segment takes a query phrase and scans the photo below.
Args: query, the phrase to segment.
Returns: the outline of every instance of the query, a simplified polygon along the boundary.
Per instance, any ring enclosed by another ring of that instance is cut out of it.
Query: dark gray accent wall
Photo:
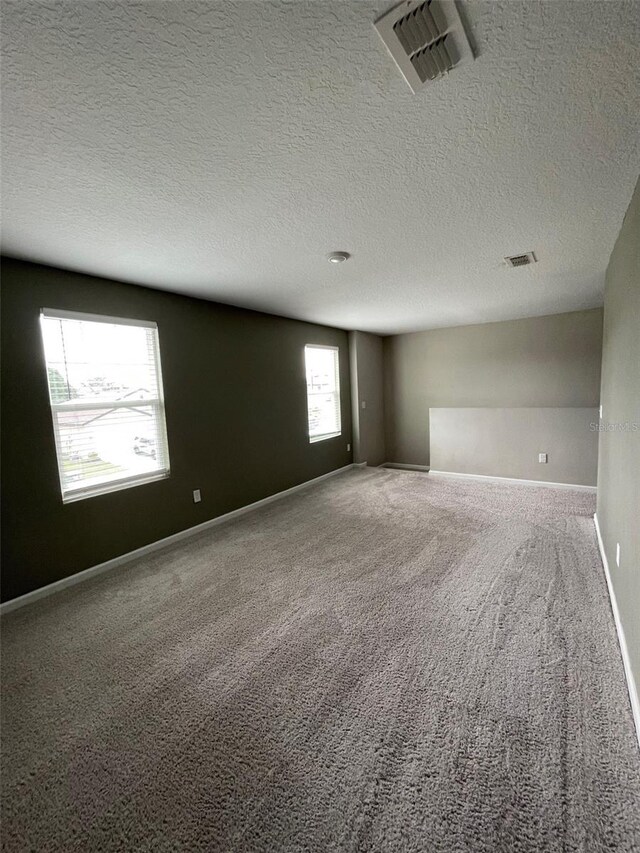
[[[2,259],[2,599],[10,599],[350,463],[351,422],[348,335],[343,331],[10,259]],[[169,479],[63,505],[61,498],[39,322],[40,308],[55,308],[156,321],[159,331],[171,466]],[[340,347],[342,436],[312,444],[308,443],[304,346],[307,342]],[[202,503],[193,504],[192,489],[202,490]]]
[[[383,338],[374,334],[353,330],[349,335],[351,374],[352,418],[354,445],[354,461],[358,463],[366,462],[370,466],[378,466],[386,461],[384,425],[383,352]]]
[[[639,180],[610,260],[606,275],[601,403],[602,415],[599,451],[597,515],[636,686],[640,688],[640,184]],[[620,566],[616,564],[616,546],[620,543]]]

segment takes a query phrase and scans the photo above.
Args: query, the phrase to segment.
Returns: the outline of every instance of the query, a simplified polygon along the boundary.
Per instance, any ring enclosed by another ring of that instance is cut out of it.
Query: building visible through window
[[[60,481],[63,500],[69,501],[123,488],[167,476],[169,472],[169,459],[157,328],[155,323],[89,315],[45,309],[40,314]]]

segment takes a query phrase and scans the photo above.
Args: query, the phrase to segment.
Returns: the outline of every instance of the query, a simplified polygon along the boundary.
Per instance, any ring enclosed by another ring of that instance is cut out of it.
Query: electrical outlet
[[[366,409],[366,401],[363,400],[361,403],[361,407],[362,409]]]
[[[350,452],[351,450],[351,444],[349,443],[347,443],[347,451]]]
[[[547,463],[548,459],[548,457],[547,453],[539,453],[538,459],[539,463]]]
[[[201,502],[201,493],[200,489],[195,489],[197,490],[193,490],[193,503],[197,503]]]
[[[603,407],[601,404],[599,407],[599,416],[601,420],[603,416]]]
[[[618,568],[620,565],[620,558],[621,554],[620,543],[616,543],[616,564]]]

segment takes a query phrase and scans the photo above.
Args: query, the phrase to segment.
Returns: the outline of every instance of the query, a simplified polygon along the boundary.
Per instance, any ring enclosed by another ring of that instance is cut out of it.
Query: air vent
[[[519,267],[531,264],[537,262],[533,252],[528,252],[528,253],[506,257],[504,260],[509,267]]]
[[[446,46],[447,36],[444,37],[413,54],[410,59],[413,66],[420,78],[421,82],[425,82],[428,79],[432,80],[447,72],[453,67],[453,63]]]
[[[426,83],[447,74],[452,68],[474,57],[454,0],[404,0],[374,23],[381,38],[414,93]]]
[[[408,57],[428,44],[434,41],[446,31],[446,22],[439,13],[439,7],[429,0],[398,20],[393,25],[393,29]],[[432,5],[435,13],[435,18],[431,10]]]

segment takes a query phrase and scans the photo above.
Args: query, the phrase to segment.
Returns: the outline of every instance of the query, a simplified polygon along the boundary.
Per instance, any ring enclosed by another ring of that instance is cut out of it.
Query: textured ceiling
[[[390,5],[376,0],[264,2],[27,2],[3,2],[3,251],[18,257],[329,324],[387,333],[564,311],[601,305],[605,268],[640,169],[640,13],[635,2],[467,2],[464,8],[480,57],[413,96],[379,40],[371,22]],[[502,257],[534,249],[540,262],[529,269],[506,269]],[[336,267],[325,260],[327,251],[349,250],[353,259]]]

